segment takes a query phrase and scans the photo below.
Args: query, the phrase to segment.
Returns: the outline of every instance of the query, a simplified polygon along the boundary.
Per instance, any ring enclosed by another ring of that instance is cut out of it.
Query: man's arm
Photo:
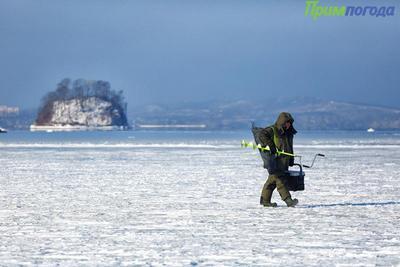
[[[264,147],[268,146],[272,155],[276,154],[277,150],[273,140],[274,132],[273,134],[273,129],[270,127],[266,128],[264,128],[261,132],[259,138],[261,142],[261,145]]]

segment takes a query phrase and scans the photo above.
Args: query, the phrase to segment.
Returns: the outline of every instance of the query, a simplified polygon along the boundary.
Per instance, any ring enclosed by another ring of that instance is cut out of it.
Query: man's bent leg
[[[286,180],[285,176],[280,176],[276,179],[276,183],[277,189],[280,195],[282,200],[285,202],[288,207],[293,207],[297,205],[298,204],[298,200],[296,199],[292,199],[289,191],[287,188],[286,183],[285,185]]]
[[[272,194],[276,186],[275,184],[276,176],[272,175],[269,175],[269,176],[263,187],[263,188],[260,199],[260,204],[266,206],[277,206],[277,204],[275,203],[271,203]]]
[[[285,183],[284,176],[276,176],[276,183],[277,191],[278,191],[280,195],[282,200],[285,201],[289,196],[291,199],[291,195]]]

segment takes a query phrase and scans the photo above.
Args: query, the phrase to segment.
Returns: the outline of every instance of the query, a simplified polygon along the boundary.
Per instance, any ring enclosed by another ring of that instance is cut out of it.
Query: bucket
[[[289,191],[302,191],[305,189],[304,182],[304,178],[305,174],[302,170],[302,166],[299,164],[293,164],[300,167],[300,170],[296,171],[297,170],[289,170],[285,172],[286,176],[287,187]]]

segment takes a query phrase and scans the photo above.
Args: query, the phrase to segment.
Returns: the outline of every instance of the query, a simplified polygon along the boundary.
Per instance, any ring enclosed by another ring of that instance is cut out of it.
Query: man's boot
[[[288,197],[284,200],[288,207],[293,207],[297,205],[298,204],[298,200],[296,198],[294,199],[290,198],[292,197]]]
[[[260,198],[260,204],[264,206],[265,207],[277,207],[277,203],[274,202],[272,203],[271,204],[272,192],[271,190],[266,190],[262,193],[264,193],[264,198],[262,195]]]

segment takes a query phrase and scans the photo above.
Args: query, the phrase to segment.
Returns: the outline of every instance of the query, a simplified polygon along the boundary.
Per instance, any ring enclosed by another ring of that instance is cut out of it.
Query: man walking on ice
[[[269,174],[268,178],[263,187],[260,199],[260,204],[266,207],[276,207],[277,204],[271,202],[272,194],[276,187],[282,199],[288,207],[293,207],[298,203],[298,199],[292,199],[291,195],[286,185],[286,181],[285,172],[288,170],[289,166],[293,166],[294,162],[294,158],[290,156],[279,154],[278,151],[282,151],[293,154],[293,136],[298,132],[294,129],[293,124],[294,120],[290,113],[284,112],[279,114],[275,124],[272,125],[263,129],[260,134],[259,137],[261,144],[264,147],[268,146],[270,151],[265,153],[270,153],[270,162],[268,170]]]

